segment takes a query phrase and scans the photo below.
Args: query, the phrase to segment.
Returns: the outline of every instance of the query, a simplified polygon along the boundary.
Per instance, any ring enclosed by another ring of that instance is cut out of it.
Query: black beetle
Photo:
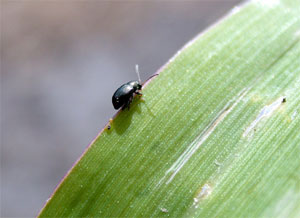
[[[118,110],[121,106],[123,111],[127,106],[128,110],[129,110],[131,102],[132,102],[134,94],[141,95],[143,94],[138,91],[141,91],[143,86],[145,83],[142,84],[141,81],[138,69],[138,65],[136,65],[136,71],[139,80],[137,82],[136,80],[128,82],[119,87],[115,92],[112,97],[112,101],[113,105],[116,110]],[[151,78],[158,75],[159,74],[154,74],[147,79],[146,82]]]

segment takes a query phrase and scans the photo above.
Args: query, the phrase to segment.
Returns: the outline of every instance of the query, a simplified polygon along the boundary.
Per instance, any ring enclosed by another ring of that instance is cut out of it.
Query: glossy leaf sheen
[[[136,97],[130,109],[120,112],[113,121],[110,130],[104,129],[63,181],[41,212],[40,217],[127,216],[155,217],[160,216],[187,217],[297,217],[300,213],[300,76],[300,1],[289,1],[253,1],[235,9],[230,15],[191,42],[177,54],[143,90],[145,102],[141,101]]]

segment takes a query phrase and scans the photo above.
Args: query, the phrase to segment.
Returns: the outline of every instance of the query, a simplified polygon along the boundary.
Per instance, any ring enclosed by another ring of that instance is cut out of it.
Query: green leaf
[[[183,217],[297,217],[300,213],[300,45],[300,2],[292,0],[283,1],[275,0],[252,1],[234,9],[230,15],[204,33],[195,38],[162,68],[159,76],[155,77],[143,90],[143,101],[136,97],[129,110],[120,111],[111,124],[111,129],[105,128],[63,180],[40,213],[39,217],[81,217],[86,216],[121,217],[156,217],[160,216]]]

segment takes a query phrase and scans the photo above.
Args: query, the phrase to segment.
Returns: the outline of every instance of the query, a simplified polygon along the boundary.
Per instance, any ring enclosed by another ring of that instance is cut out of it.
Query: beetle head
[[[139,81],[132,81],[130,82],[129,83],[130,87],[131,86],[136,90],[141,90],[142,88],[142,86]]]

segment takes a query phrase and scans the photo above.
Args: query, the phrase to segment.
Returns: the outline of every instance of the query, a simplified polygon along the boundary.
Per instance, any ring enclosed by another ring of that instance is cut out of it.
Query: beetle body
[[[138,91],[141,91],[143,86],[147,81],[153,77],[158,75],[159,74],[155,74],[151,76],[143,83],[141,81],[138,68],[138,65],[136,65],[136,72],[139,80],[134,80],[124,84],[117,89],[112,97],[112,102],[115,109],[118,109],[122,107],[122,109],[123,111],[126,107],[129,110],[131,102],[132,102],[134,94],[141,95],[143,94]]]
[[[112,102],[115,109],[118,109],[122,107],[122,109],[125,109],[127,106],[128,110],[133,99],[133,96],[134,94],[143,95],[139,92],[142,88],[142,86],[140,82],[138,81],[131,81],[129,82],[124,84],[117,89],[112,97]]]

